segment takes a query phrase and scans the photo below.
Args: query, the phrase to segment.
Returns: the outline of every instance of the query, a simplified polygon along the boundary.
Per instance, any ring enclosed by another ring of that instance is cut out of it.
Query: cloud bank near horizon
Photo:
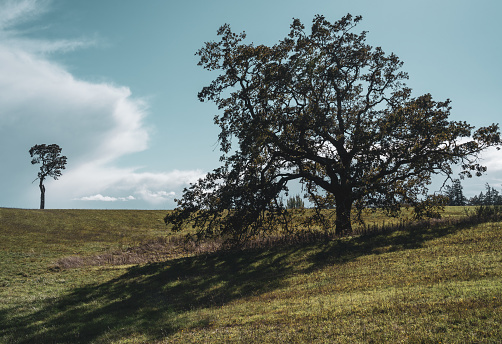
[[[86,196],[74,199],[74,200],[89,201],[100,201],[107,202],[124,201],[135,200],[135,197],[131,195],[126,197],[116,197],[104,196],[100,194],[90,196]]]
[[[119,165],[118,160],[131,154],[147,151],[151,132],[145,120],[148,115],[148,101],[132,96],[130,88],[106,83],[96,83],[80,80],[51,58],[53,54],[95,45],[94,41],[85,39],[67,40],[40,40],[26,37],[22,31],[16,30],[17,25],[41,15],[47,11],[48,1],[25,0],[21,1],[8,1],[0,4],[0,95],[0,144],[10,149],[1,149],[0,159],[14,170],[19,172],[15,179],[20,185],[6,184],[3,190],[17,196],[26,186],[24,197],[33,192],[32,185],[25,185],[25,180],[36,174],[37,167],[28,168],[26,162],[28,149],[35,144],[46,143],[58,143],[68,158],[67,168],[59,181],[46,181],[52,198],[61,200],[57,207],[62,207],[70,201],[104,202],[125,201],[144,201],[154,206],[170,200],[189,183],[195,181],[203,175],[201,171],[139,172],[145,170],[140,166],[124,167]]]

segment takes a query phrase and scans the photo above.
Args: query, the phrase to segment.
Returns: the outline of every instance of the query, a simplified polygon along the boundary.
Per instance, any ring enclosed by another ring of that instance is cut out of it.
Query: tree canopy
[[[435,101],[430,94],[413,97],[411,90],[405,83],[409,76],[401,69],[403,62],[394,54],[387,54],[379,47],[372,47],[366,43],[366,32],[355,33],[354,29],[362,18],[348,15],[332,23],[320,15],[315,16],[309,33],[299,19],[294,19],[288,36],[273,46],[245,43],[246,33],[235,34],[226,23],[218,31],[219,40],[206,43],[198,52],[200,66],[209,71],[218,71],[218,76],[198,94],[199,100],[215,102],[220,112],[213,120],[221,129],[219,136],[222,165],[185,190],[175,210],[164,219],[177,231],[187,226],[195,226],[199,237],[221,235],[240,240],[264,231],[287,225],[288,212],[280,197],[293,181],[300,182],[315,210],[306,222],[342,233],[351,231],[352,222],[351,211],[372,207],[382,208],[395,215],[403,203],[414,205],[426,195],[433,175],[441,174],[449,178],[452,174],[452,165],[457,164],[462,168],[461,176],[481,175],[487,168],[479,164],[479,155],[485,148],[501,144],[498,124],[476,129],[468,123],[448,120],[451,108],[450,100]],[[318,209],[336,208],[334,217]]]
[[[48,177],[53,177],[56,181],[62,174],[61,170],[65,169],[67,158],[66,156],[60,156],[62,149],[56,144],[51,144],[49,145],[43,144],[32,146],[29,152],[32,158],[31,163],[34,164],[42,163],[36,179],[34,180],[40,179],[39,186],[41,192],[40,209],[45,209],[45,191],[44,180]]]

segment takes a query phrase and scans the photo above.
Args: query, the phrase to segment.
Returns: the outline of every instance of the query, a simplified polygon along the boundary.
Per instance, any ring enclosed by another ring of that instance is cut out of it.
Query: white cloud
[[[175,192],[171,191],[172,192],[162,191],[152,191],[145,189],[146,190],[142,190],[138,193],[140,194],[142,199],[146,201],[154,204],[158,204],[163,202],[169,199],[173,199],[176,194]]]
[[[498,172],[502,171],[502,150],[498,150],[494,147],[492,147],[483,152],[481,156],[482,158],[481,164],[486,165],[488,170],[487,172],[489,173]]]
[[[41,41],[26,39],[12,28],[20,22],[45,12],[44,3],[34,0],[18,1],[9,1],[0,5],[0,145],[13,148],[0,150],[0,160],[12,166],[15,171],[26,171],[27,150],[36,143],[58,143],[63,149],[62,153],[68,157],[68,163],[61,179],[56,182],[48,181],[48,191],[54,198],[62,200],[58,207],[64,207],[65,202],[73,200],[110,202],[132,200],[157,204],[170,199],[188,183],[202,177],[201,171],[144,172],[137,167],[117,167],[117,160],[133,153],[143,152],[148,149],[150,132],[145,122],[148,114],[148,103],[143,99],[133,97],[129,88],[103,83],[93,83],[77,79],[64,68],[53,61],[45,54],[48,50],[59,51],[84,45],[83,41]],[[19,186],[7,182],[7,174],[0,179],[7,184],[1,186],[3,191],[10,190],[11,194],[19,194]],[[21,179],[34,178],[17,175]],[[125,194],[131,195],[127,197],[116,196]]]
[[[135,197],[131,195],[127,197],[118,197],[104,196],[100,194],[95,194],[97,195],[90,196],[86,196],[74,199],[76,200],[85,201],[98,201],[109,202],[122,201],[126,201],[135,200]]]
[[[104,165],[94,162],[84,164],[66,172],[63,178],[57,181],[51,181],[48,187],[53,192],[59,194],[65,194],[69,198],[76,200],[103,200],[89,198],[101,194],[115,195],[120,194],[131,194],[137,200],[145,201],[153,205],[157,205],[168,200],[173,200],[175,195],[180,192],[184,186],[204,176],[202,172],[198,170],[192,171],[182,171],[176,170],[169,172],[160,173],[144,172],[137,172],[133,169],[118,168],[111,166]],[[119,198],[115,196],[108,196],[114,198]],[[82,179],[87,182],[81,183]]]

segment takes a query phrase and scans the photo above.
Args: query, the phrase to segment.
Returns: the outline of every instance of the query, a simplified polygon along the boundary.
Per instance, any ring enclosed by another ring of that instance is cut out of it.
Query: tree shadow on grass
[[[23,343],[74,343],[107,342],[140,334],[147,340],[159,339],[188,326],[207,326],[211,320],[197,315],[189,315],[190,311],[221,306],[230,301],[280,288],[285,278],[295,268],[289,265],[288,257],[290,249],[277,250],[238,252],[227,252],[132,267],[119,277],[105,283],[80,288],[55,300],[48,300],[40,310],[27,315],[25,310],[18,316],[9,316],[10,320],[4,322],[0,331],[0,338],[10,337],[12,342]],[[0,314],[2,323],[7,318],[6,314]],[[9,312],[17,312],[13,308]]]
[[[210,326],[211,312],[197,313],[198,310],[215,308],[232,301],[268,292],[285,286],[287,277],[294,273],[309,273],[329,265],[342,264],[364,255],[378,253],[379,248],[391,246],[396,250],[419,248],[427,241],[456,232],[463,227],[454,225],[436,229],[425,228],[384,234],[369,235],[353,238],[291,246],[218,253],[180,259],[159,263],[131,267],[121,276],[105,283],[80,288],[55,300],[48,300],[40,310],[26,315],[26,311],[17,316],[11,316],[8,321],[5,313],[0,315],[4,329],[0,329],[0,338],[9,338],[14,343],[76,343],[109,342],[137,335],[144,340],[153,340],[168,336],[182,328]]]

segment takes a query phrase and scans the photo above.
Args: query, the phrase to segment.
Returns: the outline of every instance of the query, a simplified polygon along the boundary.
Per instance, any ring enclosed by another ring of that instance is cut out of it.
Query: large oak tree
[[[166,222],[172,223],[175,231],[193,224],[199,237],[219,235],[240,239],[287,224],[288,211],[279,199],[292,181],[299,181],[316,209],[336,207],[336,215],[333,220],[328,217],[329,212],[315,211],[309,221],[327,228],[334,227],[337,233],[351,231],[351,210],[377,206],[395,214],[403,203],[414,204],[427,194],[427,188],[434,174],[452,175],[452,165],[459,165],[464,176],[479,175],[487,169],[479,164],[479,154],[488,147],[499,145],[501,141],[498,126],[494,124],[477,129],[465,122],[449,121],[450,101],[435,101],[429,93],[415,98],[404,82],[409,76],[401,70],[403,64],[397,56],[366,44],[366,32],[354,33],[354,28],[362,18],[348,15],[333,23],[319,15],[315,17],[309,33],[298,19],[294,19],[288,36],[273,46],[244,43],[246,35],[233,33],[227,24],[218,30],[219,40],[206,43],[198,52],[200,67],[220,74],[198,94],[200,100],[215,102],[220,112],[213,120],[221,129],[219,136],[222,166],[186,189],[175,211],[166,216]]]

